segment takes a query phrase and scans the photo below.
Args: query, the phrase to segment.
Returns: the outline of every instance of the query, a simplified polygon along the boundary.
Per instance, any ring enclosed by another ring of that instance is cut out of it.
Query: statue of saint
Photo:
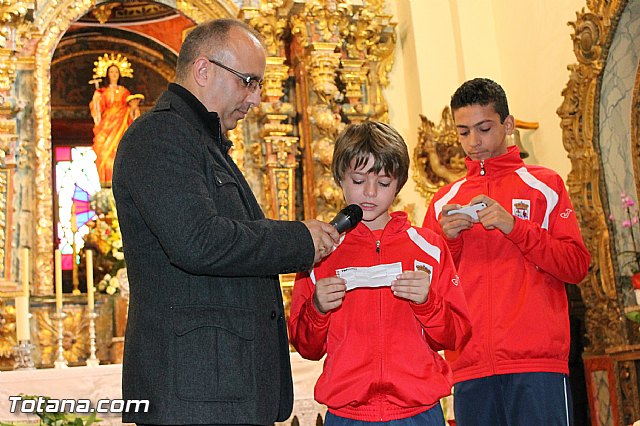
[[[125,131],[135,118],[140,115],[139,104],[145,97],[141,94],[132,95],[128,89],[120,84],[121,77],[133,77],[133,71],[126,57],[104,54],[95,64],[93,80],[89,81],[97,87],[89,106],[94,122],[94,130],[93,149],[96,155],[96,165],[101,185],[105,187],[111,187],[113,164],[118,144]],[[98,84],[106,77],[108,83],[102,87]]]

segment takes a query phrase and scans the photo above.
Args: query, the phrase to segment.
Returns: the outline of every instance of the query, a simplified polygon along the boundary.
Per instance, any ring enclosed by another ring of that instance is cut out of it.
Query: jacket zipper
[[[380,351],[379,349],[380,357],[380,365],[379,386],[382,382],[383,374],[383,352],[382,348],[384,347],[384,342],[382,341],[384,336],[381,334],[380,337]],[[376,249],[378,264],[382,264],[381,255],[381,241],[376,239]],[[383,311],[382,302],[382,297],[380,293],[379,300],[379,321],[381,324],[383,320],[382,317],[382,309]],[[380,421],[383,421],[383,410],[380,406],[379,417],[380,415]],[[379,327],[382,333],[383,327]]]
[[[493,282],[491,274],[491,267],[486,271],[488,280],[489,290],[487,294],[489,297],[488,303],[490,319],[490,324],[492,324],[494,320],[494,316],[492,299],[493,293]],[[489,346],[488,351],[489,351],[488,355],[489,361],[491,368],[492,374],[496,374],[496,370],[495,363],[493,348],[493,338],[494,338],[491,325],[489,328],[489,340],[488,344]],[[486,190],[487,196],[492,197],[490,185],[490,179],[485,179]],[[484,160],[481,160],[480,164],[481,168],[480,175],[485,177],[486,171],[484,167]],[[485,246],[485,253],[487,253],[488,248]]]

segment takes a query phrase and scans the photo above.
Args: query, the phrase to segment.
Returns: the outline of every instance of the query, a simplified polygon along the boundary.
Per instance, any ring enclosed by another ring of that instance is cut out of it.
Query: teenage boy
[[[326,354],[324,368],[315,388],[315,399],[329,408],[324,424],[349,426],[394,421],[394,425],[445,425],[439,399],[451,393],[452,380],[450,367],[436,351],[457,348],[469,337],[470,327],[466,303],[452,259],[443,239],[432,231],[411,226],[405,212],[388,212],[395,197],[407,180],[409,160],[406,144],[400,135],[388,125],[376,122],[349,125],[336,140],[332,166],[333,177],[342,190],[347,204],[357,204],[363,209],[363,220],[352,230],[347,232],[332,254],[316,265],[310,273],[299,274],[294,287],[289,327],[292,344],[304,358],[319,360]]]
[[[473,334],[458,353],[451,356],[454,375],[454,411],[458,426],[507,425],[517,426],[572,425],[572,403],[567,374],[570,342],[569,319],[565,283],[578,284],[586,275],[591,258],[582,240],[574,211],[563,181],[557,173],[544,167],[524,165],[515,146],[507,146],[507,136],[514,132],[514,117],[510,115],[505,92],[496,82],[479,78],[464,83],[452,96],[451,107],[459,140],[466,154],[467,176],[440,189],[433,198],[423,226],[439,231],[446,240],[459,272],[473,323]],[[477,211],[477,220],[472,219],[473,213],[456,213],[451,210],[484,202],[486,207]]]

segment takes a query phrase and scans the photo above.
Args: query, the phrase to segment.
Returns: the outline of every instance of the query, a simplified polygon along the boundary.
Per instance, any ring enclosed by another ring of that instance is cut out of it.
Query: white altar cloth
[[[118,400],[122,398],[121,386],[122,364],[114,364],[95,367],[71,367],[63,369],[43,369],[0,372],[0,421],[14,421],[36,423],[40,420],[36,414],[10,413],[11,403],[9,397],[21,394],[51,397],[57,399],[90,399],[94,408],[100,399]],[[324,417],[326,407],[317,403],[313,398],[313,391],[315,383],[322,370],[322,361],[316,362],[302,359],[298,353],[291,353],[294,387],[294,406],[292,418],[282,424],[290,424],[293,416],[297,416],[300,426],[315,426],[318,412]],[[101,414],[97,416],[103,420],[97,425],[122,425],[120,414]]]

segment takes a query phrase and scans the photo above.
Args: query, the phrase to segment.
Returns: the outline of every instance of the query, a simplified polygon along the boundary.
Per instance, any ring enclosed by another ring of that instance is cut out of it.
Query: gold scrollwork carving
[[[420,114],[421,124],[418,130],[418,143],[414,151],[414,178],[418,192],[426,198],[428,204],[439,188],[464,176],[466,172],[465,160],[465,154],[459,142],[453,118],[449,107],[445,107],[442,112],[440,124],[436,125],[424,116]]]
[[[360,59],[341,59],[340,79],[345,85],[345,95],[351,104],[357,104],[363,96],[363,88],[367,81],[367,76],[369,71],[364,65],[365,61]]]
[[[340,64],[340,58],[339,45],[332,43],[326,43],[312,42],[313,49],[310,56],[310,72],[312,88],[316,94],[320,97],[323,104],[327,105],[333,102],[336,98],[340,96],[340,91],[337,87],[335,82],[336,72]]]
[[[284,64],[286,58],[284,57],[269,56],[267,59],[267,63],[264,81],[263,96],[267,102],[279,102],[284,94],[283,86],[288,77],[289,66]]]
[[[14,54],[15,52],[9,49],[0,49],[0,91],[9,91],[13,85],[15,78],[15,74],[17,66],[17,59]]]
[[[265,187],[270,189],[267,192],[268,211],[271,218],[283,220],[295,220],[295,189],[294,178],[295,174],[298,138],[290,136],[277,136],[272,135],[264,137],[264,143],[265,153],[264,157],[265,165]]]
[[[640,73],[636,73],[636,78],[634,84],[634,88],[632,102],[631,127],[631,154],[632,158],[640,158]],[[636,188],[640,188],[640,162],[636,160],[633,164],[634,174],[636,178],[636,183],[635,181]]]
[[[298,39],[304,49],[314,42],[333,43],[341,43],[343,39],[348,33],[349,17],[353,16],[351,3],[343,0],[294,0],[294,3],[290,20],[292,24],[291,29],[292,34]]]
[[[9,91],[13,85],[18,62],[17,57],[17,53],[21,51],[26,41],[31,38],[32,30],[33,13],[35,6],[33,2],[18,0],[3,0],[0,5],[0,91]]]
[[[10,262],[7,255],[8,251],[8,245],[11,241],[6,237],[10,236],[9,231],[11,225],[8,220],[10,212],[11,203],[10,202],[11,189],[10,185],[11,177],[11,170],[5,169],[0,169],[0,281],[6,281],[10,276],[9,272],[10,266]]]
[[[622,314],[616,300],[616,290],[610,248],[610,238],[600,194],[601,171],[595,147],[594,135],[597,91],[611,32],[615,26],[610,24],[617,22],[626,2],[593,0],[588,3],[592,12],[583,11],[577,14],[576,22],[570,24],[576,32],[572,37],[578,63],[568,66],[571,73],[569,82],[563,91],[564,101],[557,111],[561,119],[564,146],[571,160],[572,168],[567,179],[567,186],[580,222],[583,238],[592,256],[592,265],[588,276],[579,288],[588,308],[586,312],[587,352],[604,353],[606,348],[625,344],[624,324],[620,320]]]
[[[267,56],[277,57],[283,54],[282,50],[283,46],[281,40],[285,30],[287,23],[286,19],[278,18],[279,12],[285,13],[281,9],[286,3],[282,0],[274,0],[266,1],[262,0],[258,8],[245,7],[241,9],[240,18],[246,21],[260,33],[264,38],[264,45],[267,52]]]
[[[84,360],[87,356],[89,348],[89,327],[88,320],[83,309],[65,310],[66,316],[63,321],[63,337],[62,341],[64,354],[64,358],[70,363],[74,364]],[[56,359],[58,344],[58,336],[57,321],[52,319],[48,311],[37,311],[35,316],[37,324],[39,345],[41,352],[41,363],[44,365],[52,365]]]
[[[291,214],[294,213],[294,205],[292,197],[289,196],[289,190],[293,184],[293,169],[288,168],[286,169],[278,169],[274,170],[275,181],[275,185],[277,189],[277,218],[283,220],[291,220]]]
[[[638,374],[633,360],[626,360],[617,362],[618,379],[620,386],[622,413],[623,424],[629,424],[631,423],[640,417],[640,412],[636,405],[637,401],[640,401],[640,393],[637,386],[638,380]]]
[[[586,13],[579,15],[576,23],[570,22],[569,24],[575,29],[572,38],[574,45],[574,51],[579,62],[586,64],[592,63],[600,68],[600,63],[605,33],[603,18],[593,13]]]
[[[17,344],[16,337],[16,310],[14,305],[4,305],[3,301],[0,298],[0,368],[13,368],[13,356],[14,352],[13,347]]]
[[[117,8],[121,4],[117,2],[113,2],[111,3],[104,3],[98,6],[91,12],[94,17],[98,20],[101,25],[107,22],[111,16],[113,9]]]

